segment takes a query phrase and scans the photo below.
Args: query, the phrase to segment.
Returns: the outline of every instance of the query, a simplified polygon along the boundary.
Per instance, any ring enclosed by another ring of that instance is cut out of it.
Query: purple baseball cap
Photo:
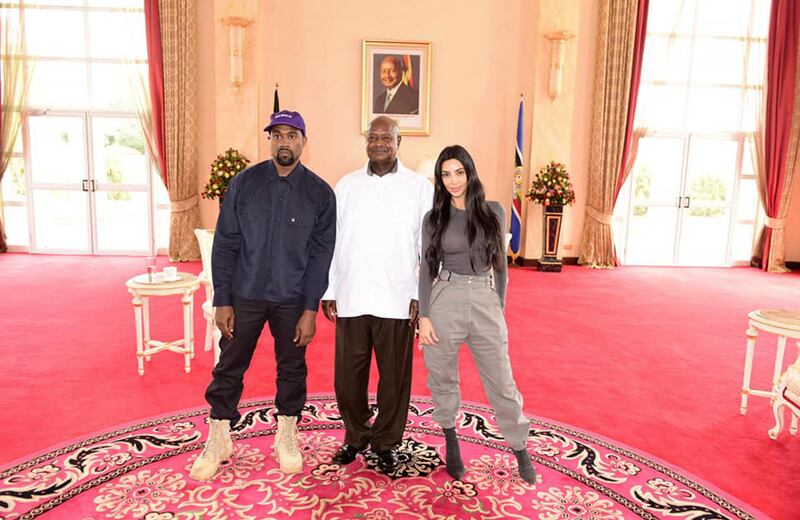
[[[282,110],[281,111],[273,113],[270,118],[270,124],[262,130],[269,132],[274,127],[280,125],[286,125],[300,130],[305,137],[306,133],[306,129],[304,120],[300,113],[294,111]]]

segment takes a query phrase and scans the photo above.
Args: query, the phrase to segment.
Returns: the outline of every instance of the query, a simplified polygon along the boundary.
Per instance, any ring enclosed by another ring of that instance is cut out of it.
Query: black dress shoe
[[[398,462],[398,458],[396,453],[394,449],[390,449],[382,451],[376,452],[378,459],[378,466],[380,470],[384,473],[391,473],[397,468]]]
[[[356,458],[359,453],[364,451],[364,448],[360,448],[347,444],[343,444],[334,455],[331,460],[332,463],[340,465],[346,465],[352,463]]]

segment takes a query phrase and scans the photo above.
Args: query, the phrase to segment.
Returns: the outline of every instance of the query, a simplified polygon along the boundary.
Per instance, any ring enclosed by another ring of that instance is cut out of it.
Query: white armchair
[[[798,430],[798,417],[800,417],[800,356],[794,363],[790,365],[781,377],[774,389],[776,395],[773,404],[773,411],[776,423],[774,427],[769,430],[768,434],[773,440],[777,438],[783,427],[784,421],[784,408],[789,410],[791,419],[790,432],[792,435],[796,435]]]
[[[219,342],[221,338],[221,333],[215,324],[215,310],[213,306],[213,298],[214,294],[211,264],[211,257],[213,242],[214,230],[208,229],[195,229],[194,232],[198,241],[200,250],[203,269],[198,277],[201,283],[205,288],[206,300],[202,305],[203,315],[206,321],[206,329],[204,345],[204,351],[214,350],[214,359],[215,365],[218,361],[220,352],[219,347]]]

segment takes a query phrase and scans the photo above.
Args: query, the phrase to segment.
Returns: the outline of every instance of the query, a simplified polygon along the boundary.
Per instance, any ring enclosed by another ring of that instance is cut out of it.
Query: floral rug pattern
[[[234,453],[209,483],[195,482],[188,478],[189,469],[202,448],[207,430],[205,409],[189,411],[112,431],[36,457],[0,471],[0,519],[55,518],[82,519],[204,520],[290,518],[383,520],[390,519],[469,519],[614,520],[631,518],[700,520],[755,519],[753,510],[647,457],[580,431],[532,417],[528,445],[538,472],[536,486],[527,485],[519,476],[513,455],[504,443],[489,407],[464,403],[457,423],[466,473],[461,481],[453,481],[444,470],[444,439],[431,417],[433,405],[429,399],[412,398],[405,438],[399,450],[400,463],[396,472],[389,476],[377,471],[377,458],[369,451],[347,467],[329,463],[344,435],[334,396],[310,396],[299,424],[301,447],[305,463],[303,472],[293,475],[281,474],[272,455],[272,439],[277,428],[272,400],[243,403],[242,418],[233,430]]]

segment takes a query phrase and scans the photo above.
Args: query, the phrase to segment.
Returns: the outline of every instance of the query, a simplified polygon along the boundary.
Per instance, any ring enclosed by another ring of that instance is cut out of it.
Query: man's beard
[[[279,150],[275,158],[277,163],[282,166],[289,166],[293,164],[296,160],[294,155],[291,150],[282,149],[284,150]]]

